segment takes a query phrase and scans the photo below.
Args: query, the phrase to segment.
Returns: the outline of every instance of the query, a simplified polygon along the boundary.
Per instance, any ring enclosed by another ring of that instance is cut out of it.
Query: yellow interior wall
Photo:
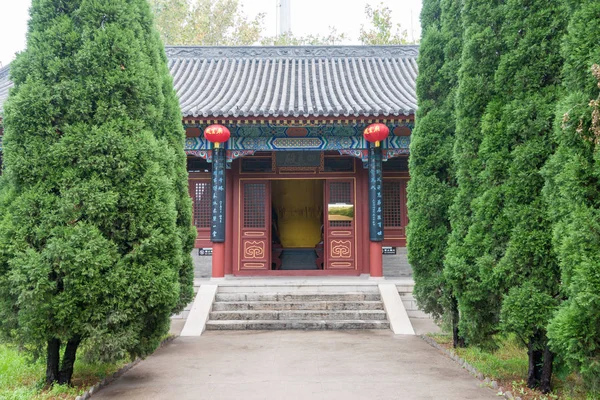
[[[297,180],[272,180],[272,202],[278,217],[279,233],[283,247],[290,248],[313,248],[321,239],[320,231],[323,215],[323,180]]]

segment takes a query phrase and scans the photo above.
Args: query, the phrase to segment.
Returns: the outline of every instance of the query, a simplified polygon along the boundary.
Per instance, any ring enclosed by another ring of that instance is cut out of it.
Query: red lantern
[[[219,148],[219,143],[224,143],[228,141],[230,137],[230,131],[225,126],[221,125],[211,125],[204,129],[204,137],[209,141],[213,143],[215,148]]]
[[[384,140],[388,137],[389,133],[389,128],[385,124],[379,123],[375,123],[370,125],[364,130],[363,135],[366,140],[370,142],[374,142],[376,147],[380,147],[380,142]]]

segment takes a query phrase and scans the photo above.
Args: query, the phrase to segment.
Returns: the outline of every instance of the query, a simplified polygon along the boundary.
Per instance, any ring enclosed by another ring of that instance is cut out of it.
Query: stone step
[[[409,317],[413,318],[417,318],[430,319],[431,317],[430,315],[420,310],[418,306],[417,302],[412,293],[399,293],[404,306],[406,310]]]
[[[412,299],[408,299],[401,297],[401,299],[404,305],[407,310],[419,310],[416,300]]]
[[[414,287],[414,285],[410,284],[398,284],[397,286],[396,284],[400,296],[408,295],[412,295]]]
[[[357,302],[335,301],[312,301],[302,302],[298,301],[287,302],[283,301],[279,302],[249,301],[247,302],[215,302],[213,305],[213,311],[227,311],[250,310],[360,310],[383,310],[383,305],[381,301],[365,301]]]
[[[219,291],[216,296],[215,302],[234,302],[253,301],[276,302],[289,302],[298,301],[302,302],[315,301],[344,301],[348,302],[359,301],[380,301],[380,293],[290,293],[241,293],[237,292],[229,293]]]
[[[405,294],[399,293],[404,306],[410,318],[431,318],[430,315],[420,310],[418,306],[417,302],[412,293]]]
[[[371,283],[367,284],[356,284],[352,285],[342,284],[329,284],[325,282],[318,284],[300,284],[295,283],[283,284],[266,284],[261,285],[239,284],[228,284],[226,282],[219,285],[219,293],[312,293],[328,293],[332,294],[355,293],[378,293],[378,286]]]
[[[336,330],[359,329],[389,329],[389,322],[381,320],[316,320],[312,321],[294,320],[264,320],[242,321],[211,321],[209,320],[206,325],[206,330],[295,330]]]
[[[239,311],[214,311],[210,313],[209,321],[244,321],[279,320],[292,321],[301,320],[306,321],[339,320],[386,320],[386,315],[385,311],[379,310],[352,311],[326,310],[301,310],[281,311],[263,310],[265,311],[244,310]]]
[[[407,308],[407,313],[410,318],[425,319],[431,319],[431,316],[428,314],[420,310],[408,310]]]

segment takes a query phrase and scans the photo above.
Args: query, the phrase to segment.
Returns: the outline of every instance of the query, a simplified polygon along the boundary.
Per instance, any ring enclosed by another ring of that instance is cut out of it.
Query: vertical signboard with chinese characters
[[[369,149],[368,167],[369,175],[369,219],[370,223],[369,228],[370,241],[380,242],[384,240],[383,212],[382,179],[382,158],[381,147],[376,147],[372,145]]]
[[[225,181],[226,177],[225,172],[225,149],[221,148],[214,148],[212,162],[213,160],[212,177],[212,201],[211,205],[212,209],[211,216],[211,231],[210,238],[211,242],[221,243],[225,242],[225,226],[226,210]]]

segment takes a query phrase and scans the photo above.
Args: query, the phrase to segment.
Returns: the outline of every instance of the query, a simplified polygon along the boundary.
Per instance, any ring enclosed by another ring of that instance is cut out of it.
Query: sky
[[[375,5],[382,2],[391,9],[393,21],[400,24],[408,33],[409,39],[418,39],[420,35],[419,17],[422,0],[291,0],[291,22],[292,32],[299,37],[311,34],[327,35],[330,26],[334,26],[339,33],[346,33],[349,38],[348,44],[358,44],[358,36],[361,25],[366,23],[365,8],[366,4]],[[26,45],[25,35],[27,30],[28,10],[32,0],[0,0],[0,63],[5,66],[12,61],[15,53],[23,50]],[[245,14],[252,17],[259,13],[265,13],[265,36],[274,36],[276,32],[276,8],[277,0],[239,0]]]

